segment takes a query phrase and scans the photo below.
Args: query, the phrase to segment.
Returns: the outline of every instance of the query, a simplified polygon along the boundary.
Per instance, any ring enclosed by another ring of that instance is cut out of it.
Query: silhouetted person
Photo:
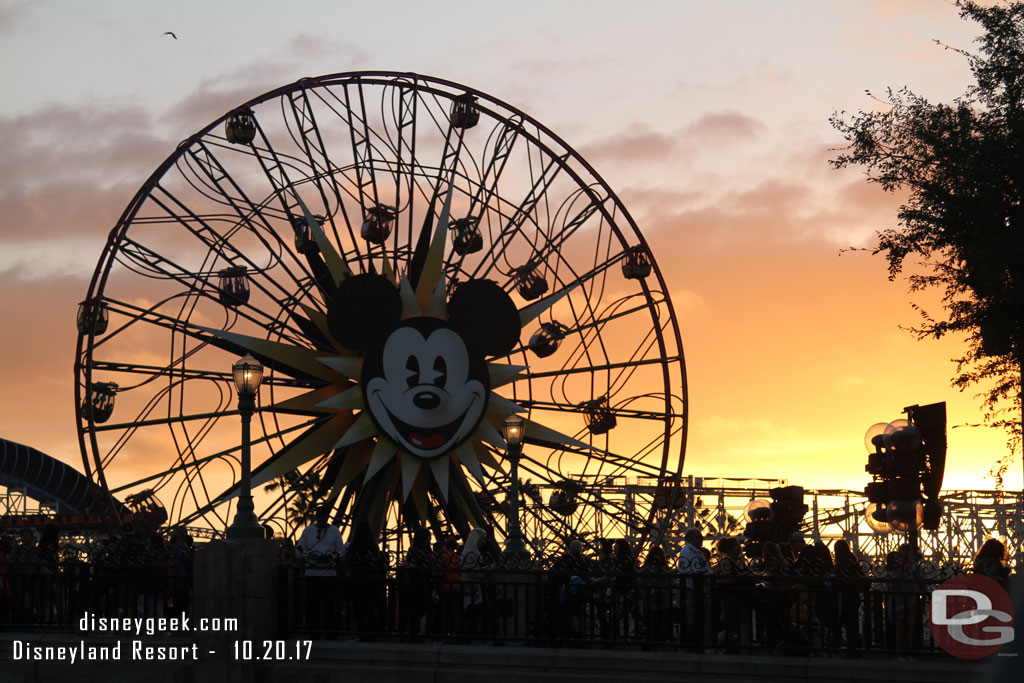
[[[810,596],[813,601],[812,608],[827,630],[827,638],[821,638],[830,646],[839,647],[839,595],[832,579],[835,568],[832,555],[826,544],[819,539],[810,546],[812,551],[814,574],[819,580],[807,580],[814,589]]]
[[[733,647],[727,648],[734,652],[738,651],[737,646],[744,646],[750,643],[753,582],[747,574],[746,566],[742,558],[742,547],[736,537],[722,537],[716,544],[717,561],[714,571],[718,578],[717,584],[721,605],[721,618],[725,628],[720,634],[721,641]]]
[[[788,612],[792,603],[790,589],[794,581],[792,575],[792,561],[786,559],[779,545],[773,541],[764,541],[761,546],[760,580],[755,584],[756,606],[758,623],[763,625],[763,644],[777,649],[782,643],[788,628]]]
[[[792,562],[798,560],[801,553],[807,546],[806,542],[801,532],[795,531],[790,536],[787,545],[790,551]]]
[[[612,539],[605,538],[600,541],[598,555],[596,561],[597,571],[608,574],[614,573],[614,559],[613,555],[614,543]]]
[[[486,542],[486,531],[482,528],[475,528],[467,535],[462,554],[462,569],[461,580],[463,595],[464,622],[468,633],[478,633],[484,625],[485,583],[488,579],[488,571],[494,567],[490,562],[489,555],[485,550]]]
[[[991,538],[983,543],[974,558],[972,568],[973,572],[983,575],[997,582],[1005,588],[1011,572],[1005,565],[1007,555],[1005,545],[997,539]]]
[[[884,597],[884,614],[886,625],[886,645],[889,649],[903,651],[908,650],[915,614],[914,602],[910,592],[917,587],[908,581],[907,553],[901,551],[887,553],[885,564],[885,575],[881,587]]]
[[[430,531],[425,528],[418,528],[414,533],[411,545],[402,564],[398,570],[400,591],[399,602],[399,628],[414,637],[422,632],[422,622],[432,602],[432,591],[431,572],[434,561],[430,545]]]
[[[823,645],[821,635],[822,629],[821,624],[814,611],[814,604],[806,586],[798,583],[792,587],[793,595],[793,601],[788,612],[789,622],[789,628],[784,640],[784,651],[790,654],[805,654],[809,651],[818,651]]]
[[[193,565],[193,553],[189,545],[185,528],[179,527],[172,532],[171,541],[167,549],[170,562],[173,568],[174,582],[174,591],[172,597],[172,604],[175,614],[190,611],[190,590],[192,585]]]
[[[851,655],[858,655],[861,647],[860,618],[861,593],[867,589],[864,570],[859,560],[845,540],[839,540],[834,543],[836,579],[840,600],[839,622],[845,631],[847,648]]]
[[[629,539],[619,538],[614,541],[613,557],[615,596],[613,606],[615,635],[625,638],[629,638],[631,624],[635,625],[639,620],[639,603],[636,591],[636,560]]]
[[[502,564],[502,551],[500,546],[495,537],[493,525],[485,525],[483,528],[486,535],[483,543],[480,548],[481,554],[485,563],[492,566],[497,566]]]
[[[461,569],[462,559],[459,546],[459,538],[452,533],[445,538],[443,550],[439,554],[440,567],[438,576],[440,583],[438,608],[441,633],[453,634],[461,631],[463,606],[462,601],[461,576]]]
[[[640,583],[642,590],[642,607],[647,639],[654,642],[664,642],[670,639],[672,632],[673,598],[674,587],[679,585],[666,561],[664,550],[661,546],[654,546],[648,552],[641,572]]]
[[[317,510],[315,521],[304,530],[296,546],[296,556],[304,562],[306,622],[307,628],[316,629],[326,628],[331,629],[337,628],[338,620],[340,590],[337,569],[338,561],[346,553],[340,532],[337,527],[329,523],[330,508],[323,506]]]
[[[345,555],[350,579],[349,585],[352,592],[352,603],[358,631],[361,638],[372,640],[383,625],[383,617],[386,599],[386,586],[385,581],[387,569],[386,559],[380,551],[374,534],[366,520],[361,520],[356,527]]]
[[[684,544],[680,549],[677,564],[677,571],[681,574],[690,575],[703,574],[708,575],[712,573],[709,561],[702,548],[703,536],[698,528],[688,528],[684,535]],[[686,586],[692,586],[692,581],[688,581]]]
[[[579,636],[584,628],[586,600],[590,573],[590,562],[583,554],[583,546],[580,540],[572,540],[569,544],[566,552],[553,563],[546,585],[545,603],[547,610],[547,618],[556,636],[560,637]]]
[[[602,639],[612,639],[612,625],[611,612],[614,600],[615,562],[613,554],[614,546],[614,540],[605,537],[599,543],[597,556],[594,562],[594,577],[591,582],[595,585],[595,608],[597,612],[598,626]]]

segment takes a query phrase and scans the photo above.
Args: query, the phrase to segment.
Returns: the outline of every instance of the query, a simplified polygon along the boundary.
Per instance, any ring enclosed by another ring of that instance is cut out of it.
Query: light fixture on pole
[[[522,417],[514,414],[506,419],[503,426],[503,431],[507,446],[507,452],[511,467],[510,475],[511,483],[509,510],[509,517],[507,523],[504,558],[521,560],[529,558],[529,552],[524,542],[519,517],[519,491],[518,464],[522,451],[522,446],[524,431],[524,421]]]
[[[234,521],[227,530],[227,538],[232,539],[262,538],[265,533],[254,512],[254,506],[251,492],[250,425],[251,418],[256,406],[255,398],[263,378],[264,368],[255,358],[248,354],[232,365],[233,380],[238,394],[238,406],[242,421],[241,467],[242,471],[240,496]]]

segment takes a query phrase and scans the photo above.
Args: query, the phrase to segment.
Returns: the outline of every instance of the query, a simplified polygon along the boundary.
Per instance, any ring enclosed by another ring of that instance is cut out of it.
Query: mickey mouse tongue
[[[446,436],[439,434],[434,434],[426,436],[417,433],[413,433],[408,436],[408,441],[418,448],[425,450],[433,450],[443,445],[447,440]]]

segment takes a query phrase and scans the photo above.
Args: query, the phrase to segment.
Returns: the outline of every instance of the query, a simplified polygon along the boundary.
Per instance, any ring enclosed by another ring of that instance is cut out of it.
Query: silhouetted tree
[[[886,255],[892,280],[908,265],[916,269],[908,278],[912,292],[935,288],[943,290],[944,319],[933,317],[919,307],[923,322],[913,330],[920,339],[956,333],[966,335],[968,349],[958,363],[953,385],[961,389],[980,383],[988,390],[981,392],[987,424],[1007,430],[1009,453],[1000,463],[1003,467],[1021,443],[1021,369],[1024,358],[1024,2],[985,7],[968,0],[956,2],[962,17],[978,22],[985,32],[977,39],[977,54],[951,47],[968,61],[976,82],[950,103],[934,104],[906,89],[887,91],[886,106],[875,112],[835,113],[830,121],[850,144],[831,162],[838,168],[860,164],[869,178],[887,191],[905,191],[908,197],[897,213],[898,226],[880,232],[873,252]]]
[[[284,499],[284,507],[286,519],[286,536],[299,529],[315,518],[316,511],[322,502],[321,497],[321,478],[318,472],[301,472],[296,470],[286,472],[280,477],[264,486],[264,490],[271,491],[280,490]]]

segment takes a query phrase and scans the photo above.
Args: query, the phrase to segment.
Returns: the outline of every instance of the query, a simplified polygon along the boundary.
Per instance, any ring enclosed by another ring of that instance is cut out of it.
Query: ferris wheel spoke
[[[396,159],[394,171],[394,183],[396,190],[395,206],[399,212],[403,204],[401,193],[404,182],[408,196],[408,243],[412,244],[415,218],[414,204],[416,183],[416,162],[417,112],[420,101],[417,90],[413,87],[399,87],[397,92],[398,110],[396,119],[397,127],[397,139],[394,148]],[[399,240],[397,229],[394,236],[396,247]],[[428,208],[427,216],[432,212]]]
[[[376,182],[373,148],[373,133],[370,129],[366,111],[366,103],[363,84],[361,81],[354,84],[358,94],[358,108],[353,106],[349,84],[344,85],[342,89],[344,96],[343,102],[348,118],[348,126],[356,176],[358,195],[362,207],[375,207],[381,204]]]
[[[478,207],[488,207],[497,191],[497,186],[507,165],[509,159],[519,137],[520,128],[523,123],[516,117],[497,124],[497,139],[493,147],[493,152],[488,161],[477,188],[470,201],[468,216],[473,216]]]
[[[565,269],[570,272],[571,278],[558,278],[554,281],[556,286],[553,292],[539,301],[533,303],[521,309],[521,319],[524,324],[534,319],[565,295],[580,287],[584,287],[591,281],[602,276],[615,265],[615,261],[610,260],[597,264],[583,273],[579,273],[570,266]],[[514,276],[505,280],[503,287],[507,292],[516,288],[516,280]],[[589,326],[579,321],[572,329],[581,330]],[[650,308],[658,302],[649,302],[648,304],[635,310]],[[493,267],[493,263],[485,274],[489,274]]]
[[[517,403],[524,408],[531,409],[584,414],[588,412],[586,407],[571,404],[523,399],[518,399]],[[682,417],[681,413],[667,415],[661,412],[645,411],[613,407],[609,409],[615,416],[627,418],[662,421],[667,417],[677,418]]]
[[[310,382],[314,384],[331,381],[337,375],[316,360],[324,351],[285,344],[195,325],[179,318],[169,316],[124,302],[107,299],[111,312],[134,318],[134,322],[142,322],[165,328],[174,333],[181,333],[201,343],[217,347],[237,356],[250,353],[263,363],[299,381]]]
[[[323,182],[333,176],[335,172],[326,149],[317,121],[315,113],[306,88],[290,92],[287,96],[292,118],[298,129],[298,141],[306,155],[311,171],[310,176],[317,187],[327,215],[334,215],[333,207],[341,207],[342,199],[337,187],[333,182]]]
[[[245,258],[220,233],[212,228],[210,224],[211,220],[223,220],[223,216],[198,215],[171,191],[157,182],[149,196],[149,201],[164,212],[164,216],[156,217],[140,217],[140,222],[156,222],[165,223],[169,220],[175,222],[196,238],[212,254],[228,262],[232,262],[235,258]],[[172,205],[176,206],[177,210],[173,209]],[[162,195],[163,200],[156,194]]]
[[[261,224],[268,234],[274,234],[266,215],[266,207],[259,205],[248,196],[239,184],[231,176],[211,147],[217,147],[232,152],[237,150],[223,147],[217,143],[206,139],[201,139],[186,151],[192,163],[188,165],[190,170],[199,172],[205,180],[204,185],[217,193],[220,199],[203,194],[213,200],[231,207],[241,224],[246,225],[253,223]]]
[[[85,430],[98,433],[100,432],[119,431],[157,425],[168,425],[183,424],[194,421],[202,421],[242,414],[237,410],[222,410],[204,413],[174,415],[166,417],[138,420],[126,423],[102,424],[95,424]]]
[[[168,366],[157,366],[96,360],[92,360],[91,367],[95,371],[135,374],[139,374],[152,377],[171,376],[184,380],[206,380],[224,382],[232,382],[232,373],[224,371],[216,371]],[[267,376],[260,386],[276,386],[309,389],[312,385],[289,378],[284,378],[276,376]]]
[[[196,143],[196,149],[188,151],[192,159],[216,190],[233,209],[238,218],[238,228],[259,223],[263,231],[253,229],[252,232],[266,248],[268,254],[276,254],[288,248],[278,237],[266,217],[267,207],[263,205],[258,205],[249,198],[241,187],[227,172],[224,166],[205,142],[201,140]],[[295,284],[300,284],[304,278],[295,274],[284,260],[278,259],[278,264]],[[243,253],[239,252],[234,262],[242,261],[246,263],[250,269],[257,273],[263,270]],[[276,245],[269,244],[264,234],[273,236],[276,240]],[[254,152],[253,156],[258,158],[258,154]]]
[[[550,158],[524,198],[514,209],[497,236],[492,239],[492,251],[490,259],[478,265],[470,275],[474,278],[485,277],[499,264],[499,260],[504,260],[505,254],[515,235],[521,235],[522,226],[535,211],[549,187],[563,170],[567,155]],[[524,264],[517,264],[510,267],[517,267]]]
[[[569,445],[558,444],[543,440],[526,437],[523,442],[543,448],[551,449],[552,455],[573,455],[582,457],[584,462],[597,462],[599,467],[606,465],[618,467],[621,471],[634,470],[638,468],[646,470],[649,476],[658,476],[659,469],[635,457],[618,454],[608,450],[595,447],[586,449]]]
[[[299,465],[324,454],[323,450],[317,451],[306,447],[313,441],[317,447],[324,439],[324,427],[331,421],[327,418],[318,418],[300,426],[306,430],[296,437],[283,449],[277,452],[259,466],[253,469],[252,476],[253,486],[259,486],[267,483],[278,475],[271,475],[276,469],[281,461],[286,459],[302,460]],[[206,504],[192,512],[181,520],[181,524],[188,524],[208,514],[217,507],[224,504],[238,492],[240,484],[232,484]],[[282,434],[278,433],[267,437],[268,441]],[[333,432],[334,427],[328,427],[327,431]]]
[[[537,460],[523,456],[520,460],[520,467],[528,473],[538,477],[542,477],[550,483],[555,484],[565,481],[565,477],[563,473],[554,470]],[[598,495],[592,491],[588,491],[591,497],[599,502],[607,515],[607,507],[618,508],[625,512],[614,500]],[[616,517],[616,513],[612,512],[609,516]],[[539,503],[543,504],[542,499]]]
[[[607,323],[633,314],[640,311],[647,311],[656,310],[657,305],[665,301],[653,300],[639,306],[603,315],[597,318],[588,319],[571,327],[567,327],[563,338],[570,338],[574,335],[595,330],[599,331]],[[567,361],[559,370],[538,372],[529,375],[537,378],[577,372],[595,371],[606,366],[576,366]],[[641,363],[662,361],[670,363],[683,360],[681,355],[670,356],[666,355],[660,358],[640,359]],[[531,350],[528,343],[515,349],[507,355],[509,356]]]
[[[451,217],[448,212],[450,208],[451,198],[454,193],[457,167],[460,153],[463,148],[464,127],[456,127],[453,123],[449,122],[436,175],[427,192],[430,198],[425,211],[425,218],[418,237],[410,268],[413,285],[418,283],[420,273],[427,258],[434,230],[435,210],[438,201],[441,200],[444,206],[441,212],[445,219],[446,225],[439,229],[447,230],[451,224]]]
[[[261,126],[256,125],[262,141],[262,146],[253,145],[254,154],[265,174],[282,209],[282,217],[297,231],[296,221],[306,223],[312,233],[322,232],[320,227],[303,202],[299,192],[299,186],[288,172],[288,167],[292,165],[294,174],[302,177],[303,183],[310,182],[314,183],[324,206],[324,219],[334,221],[332,208],[326,192],[321,181],[323,174],[317,172],[315,168],[308,174],[303,175],[295,165],[285,163],[285,156],[275,149]],[[330,281],[323,279],[323,270],[331,265],[329,257],[327,264],[323,263],[323,256],[312,251],[304,254],[311,278],[323,288]],[[323,253],[330,256],[338,256],[332,247],[322,235],[316,234],[316,241]],[[344,203],[338,196],[340,209],[352,235],[352,227],[344,208]],[[359,253],[358,241],[353,239],[352,244],[357,254]],[[338,192],[337,185],[331,182],[334,194]],[[336,226],[333,231],[338,238]],[[302,263],[297,257],[296,261]]]
[[[183,461],[181,465],[173,466],[162,472],[110,489],[113,494],[134,489],[155,480],[181,472],[187,472],[201,467],[213,462],[234,456],[241,451],[241,444],[222,450],[210,455],[188,461]],[[257,446],[267,443],[284,436],[309,427],[309,422],[281,429],[277,432],[253,439],[250,444]]]
[[[603,205],[611,199],[606,196],[599,201],[591,202],[570,219],[560,226],[553,239],[548,237],[545,233],[539,233],[546,238],[540,248],[535,248],[535,260],[543,262],[552,256],[562,261],[561,251],[566,244],[589,219],[601,210]],[[594,275],[601,274],[614,263],[609,261],[602,267],[593,271]]]
[[[180,282],[190,294],[197,294],[215,301],[222,306],[220,286],[213,283],[207,278],[217,273],[190,272],[157,253],[130,239],[125,239],[121,248],[121,253],[142,261],[155,271],[170,279]],[[295,340],[304,338],[322,346],[325,341],[320,334],[313,334],[309,326],[303,324],[310,322],[292,311],[288,311],[298,327],[289,329],[283,326],[281,322],[264,313],[261,307],[238,303],[231,307],[237,315],[261,327],[272,325],[281,332],[289,331],[295,333]],[[289,301],[275,299],[269,291],[259,287],[275,304],[279,310],[289,310]]]
[[[627,361],[588,366],[573,366],[551,371],[526,371],[520,378],[525,381],[555,377],[561,377],[573,374],[590,373],[618,369],[629,369],[640,366],[651,365],[659,365],[666,361],[676,360],[679,358],[640,358]]]

